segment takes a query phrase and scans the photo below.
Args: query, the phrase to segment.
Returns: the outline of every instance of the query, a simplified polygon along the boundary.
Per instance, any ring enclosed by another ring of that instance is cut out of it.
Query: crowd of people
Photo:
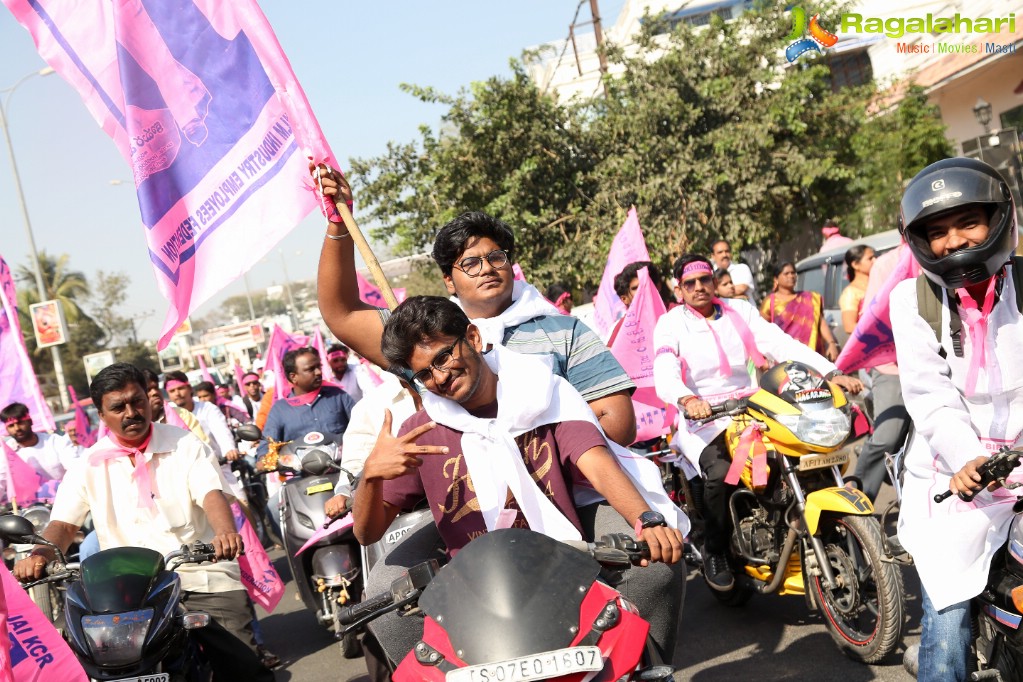
[[[572,291],[554,284],[542,293],[514,275],[515,236],[508,224],[480,212],[467,212],[439,229],[432,252],[449,297],[414,296],[390,312],[360,300],[353,241],[342,223],[328,222],[318,274],[322,319],[339,342],[320,352],[309,346],[285,353],[278,378],[257,364],[239,380],[243,393],[171,371],[161,377],[118,362],[97,374],[89,391],[107,433],[87,451],[65,435],[35,432],[27,407],[14,403],[1,411],[15,454],[46,480],[60,481],[46,538],[65,549],[90,511],[96,528],[93,549],[137,544],[162,551],[196,539],[214,543],[221,562],[184,571],[181,582],[190,602],[211,613],[216,627],[203,631],[217,675],[226,680],[247,665],[245,679],[271,679],[276,657],[261,644],[258,624],[232,561],[242,547],[228,504],[245,498],[230,463],[243,458],[258,467],[267,445],[239,446],[231,427],[252,421],[277,442],[317,431],[341,440],[342,465],[359,479],[355,486],[343,476],[325,510],[333,517],[352,511],[355,535],[364,545],[378,541],[398,514],[427,499],[433,517],[417,527],[367,576],[367,595],[385,591],[397,574],[441,548],[449,558],[483,532],[524,526],[559,539],[590,539],[614,532],[633,534],[650,545],[649,565],[627,571],[618,588],[641,610],[660,655],[671,660],[686,584],[682,549],[690,521],[665,493],[657,467],[626,449],[636,444],[635,383],[608,348],[622,331],[620,318],[604,339],[572,315]],[[885,481],[884,454],[901,449],[913,424],[899,533],[921,576],[924,613],[918,677],[925,680],[964,679],[969,646],[969,600],[982,589],[991,557],[1003,541],[1015,498],[1000,491],[983,492],[974,503],[936,507],[926,501],[937,491],[978,492],[977,468],[999,444],[1015,444],[1023,431],[1019,369],[1011,351],[1023,327],[1010,258],[1017,244],[1015,215],[1004,180],[988,165],[965,159],[950,159],[927,167],[907,186],[899,222],[904,244],[877,259],[871,247],[850,243],[833,220],[823,225],[823,252],[843,248],[848,282],[839,300],[842,331],[850,334],[906,248],[924,273],[894,288],[891,321],[898,359],[861,375],[873,387],[873,432],[860,449],[855,477],[873,500]],[[758,281],[750,267],[733,259],[729,241],[714,241],[709,254],[687,253],[675,260],[666,278],[653,262],[631,263],[614,277],[615,292],[628,310],[645,271],[666,308],[653,330],[656,395],[682,414],[671,436],[673,446],[704,479],[704,578],[712,590],[729,591],[736,582],[727,557],[730,453],[723,438],[729,417],[710,420],[714,404],[752,388],[768,363],[797,360],[852,395],[864,390],[864,382],[837,369],[838,337],[825,318],[821,292],[798,291],[795,264],[782,261]],[[365,640],[367,663],[375,679],[384,679],[422,635],[422,620],[391,615],[373,622]],[[309,166],[326,198],[352,202],[343,176],[326,166]],[[52,554],[42,546],[14,568],[20,579],[37,578]],[[933,324],[923,302],[937,296],[939,320]],[[961,537],[959,546],[939,539]]]

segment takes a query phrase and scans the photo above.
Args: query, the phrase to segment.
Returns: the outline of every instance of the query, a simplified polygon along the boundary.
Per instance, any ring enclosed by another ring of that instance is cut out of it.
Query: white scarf
[[[497,388],[498,415],[494,420],[472,416],[459,403],[428,393],[424,395],[424,407],[431,418],[438,423],[463,433],[461,441],[462,451],[488,531],[500,528],[499,521],[510,489],[531,529],[559,540],[580,540],[579,532],[541,490],[526,468],[514,437],[543,425],[572,421],[586,421],[600,429],[600,425],[587,403],[567,381],[553,374],[550,357],[519,354],[496,345],[484,358],[490,368],[500,376]],[[659,469],[652,462],[608,440],[609,448],[638,491],[651,508],[661,512],[669,524],[687,535],[689,530],[689,519],[664,493]]]
[[[483,340],[483,347],[503,345],[505,329],[545,315],[558,315],[562,314],[550,302],[546,300],[534,286],[522,280],[518,280],[513,283],[512,305],[499,315],[492,318],[479,318],[470,320],[480,330]],[[461,306],[460,300],[455,301]]]

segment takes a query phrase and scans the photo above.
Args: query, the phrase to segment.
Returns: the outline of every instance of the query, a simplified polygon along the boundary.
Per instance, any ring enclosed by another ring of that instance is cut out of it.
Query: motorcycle
[[[527,529],[504,529],[487,533],[469,543],[442,569],[435,560],[415,566],[392,584],[390,591],[343,610],[339,618],[349,631],[358,629],[387,612],[400,610],[408,617],[425,617],[423,636],[392,674],[395,682],[486,682],[498,680],[561,680],[565,682],[588,680],[672,680],[674,668],[661,662],[648,638],[649,627],[632,604],[609,585],[597,579],[603,573],[614,581],[616,573],[627,569],[649,554],[646,545],[626,535],[609,535],[594,543],[563,543]]]
[[[733,527],[728,557],[736,582],[729,591],[711,591],[722,604],[739,607],[756,594],[802,595],[811,610],[820,610],[831,638],[850,657],[868,664],[881,661],[900,643],[905,616],[904,589],[900,568],[884,559],[884,537],[870,501],[860,490],[845,487],[843,472],[849,455],[839,450],[849,435],[851,423],[847,398],[837,386],[827,383],[819,373],[802,363],[785,362],[768,369],[754,394],[713,406],[711,418],[690,422],[699,425],[727,415],[733,418],[724,435],[739,481],[728,502]]]
[[[346,659],[361,656],[361,645],[355,632],[342,637],[338,616],[343,605],[360,601],[363,587],[361,550],[350,525],[325,535],[321,531],[330,525],[325,512],[325,504],[333,495],[333,491],[342,473],[352,477],[336,463],[338,445],[318,432],[309,432],[298,443],[269,441],[270,450],[263,460],[260,473],[277,472],[287,477],[280,494],[280,528],[289,566],[305,606],[316,614],[317,622],[334,632],[339,639],[342,654]],[[263,436],[255,425],[244,425],[237,430],[245,440],[258,440]],[[313,540],[319,531],[320,538]]]
[[[0,516],[0,536],[13,542],[49,545],[56,550],[58,558],[46,567],[46,577],[24,585],[26,591],[41,585],[57,584],[67,590],[64,606],[65,637],[89,678],[95,682],[171,682],[209,682],[210,673],[199,657],[198,648],[188,637],[189,631],[209,625],[210,615],[200,611],[186,611],[180,602],[181,587],[175,569],[183,564],[214,561],[215,555],[212,545],[197,543],[162,556],[153,550],[139,547],[122,547],[101,551],[80,562],[69,562],[60,550],[36,534],[29,520],[15,515]]]

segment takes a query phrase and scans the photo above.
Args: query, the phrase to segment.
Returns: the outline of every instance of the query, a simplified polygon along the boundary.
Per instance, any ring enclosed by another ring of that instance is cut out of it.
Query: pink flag
[[[272,613],[285,592],[284,583],[276,571],[250,523],[243,513],[238,503],[232,503],[235,524],[243,540],[244,554],[238,557],[241,579],[253,602],[257,603],[268,613]]]
[[[398,303],[399,304],[406,300],[407,296],[407,288],[393,288],[392,290]]]
[[[82,95],[86,106],[132,167],[149,251],[161,291],[170,303],[158,347],[162,350],[188,314],[254,265],[320,202],[307,169],[307,159],[338,166],[284,53],[256,0],[196,0],[172,2],[67,2],[63,0],[3,0],[18,20],[30,33],[41,56]]]
[[[74,423],[77,442],[80,447],[88,448],[95,444],[96,440],[96,433],[92,428],[91,423],[84,409],[79,402],[75,391],[72,386],[68,386],[68,390],[74,407]]]
[[[638,219],[635,207],[630,209],[626,220],[613,241],[594,304],[594,322],[598,333],[603,338],[609,334],[615,322],[626,309],[614,289],[614,278],[630,263],[650,260],[649,255]]]
[[[0,682],[14,682],[12,666],[10,641],[9,637],[4,637],[0,636]],[[8,633],[7,612],[7,604],[3,585],[0,581],[0,632]]]
[[[18,314],[16,292],[10,269],[6,262],[0,257],[0,335],[0,408],[15,402],[22,403],[28,407],[36,430],[54,431],[56,427],[51,411],[44,399],[26,349],[23,340]]]
[[[512,278],[516,281],[525,281],[525,277],[520,265],[516,262],[512,267],[514,277]]]
[[[344,516],[334,520],[327,528],[319,528],[309,540],[300,548],[296,551],[295,556],[297,556],[324,538],[336,532],[338,532],[352,526],[354,522],[353,514],[349,513]]]
[[[333,371],[330,366],[327,359],[324,339],[321,331],[317,328],[312,335],[311,340],[311,345],[317,352],[320,358],[322,369],[323,381],[328,382],[333,382],[335,378]]]
[[[638,273],[639,285],[632,303],[627,310],[622,326],[613,343],[610,350],[638,387],[632,396],[637,422],[637,442],[653,439],[664,435],[668,432],[676,417],[677,411],[673,406],[669,408],[657,397],[654,385],[653,363],[654,359],[653,342],[653,332],[659,317],[665,313],[666,309],[654,283],[650,280],[647,268],[643,266]]]
[[[202,354],[196,355],[204,381],[208,382],[212,384],[216,385],[210,372],[205,362],[205,358]]]
[[[16,682],[49,682],[57,679],[63,682],[88,682],[88,678],[75,656],[56,628],[46,618],[6,567],[0,564],[0,587],[6,620],[3,637],[9,646],[6,664],[10,666],[6,672],[0,672],[0,681],[12,679]],[[1,670],[7,667],[0,665]]]
[[[244,375],[244,371],[239,363],[235,362],[234,365],[234,371],[238,392],[239,395],[244,397],[246,394],[242,380]]]
[[[301,335],[292,335],[285,332],[276,324],[271,332],[266,355],[267,368],[274,372],[274,382],[275,399],[282,399],[290,393],[289,385],[283,369],[282,362],[284,356],[288,351],[308,346],[310,342],[309,336]]]
[[[369,304],[381,308],[387,308],[387,305],[378,287],[369,282],[361,273],[357,271],[357,277],[360,299]]]
[[[6,486],[8,500],[23,505],[29,504],[36,500],[36,494],[43,480],[32,466],[23,461],[7,444],[6,439],[0,439],[0,444],[5,455],[7,475]]]
[[[836,361],[836,366],[844,372],[852,372],[861,369],[867,369],[885,363],[896,361],[895,346],[891,328],[890,309],[890,295],[895,286],[901,281],[918,276],[921,271],[909,248],[901,247],[901,251],[893,271],[872,299],[865,306],[857,324]]]

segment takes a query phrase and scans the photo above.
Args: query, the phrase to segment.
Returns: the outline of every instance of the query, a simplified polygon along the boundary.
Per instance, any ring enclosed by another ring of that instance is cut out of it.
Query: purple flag
[[[160,2],[137,0],[70,2],[63,0],[3,0],[19,22],[29,31],[42,58],[79,92],[91,114],[113,141],[133,171],[149,252],[161,291],[170,303],[158,347],[163,349],[188,314],[254,265],[321,201],[307,170],[307,159],[338,167],[292,69],[256,0],[167,0]]]
[[[626,309],[614,289],[614,278],[630,263],[650,260],[635,207],[630,209],[626,220],[613,241],[594,304],[594,322],[598,332],[604,339],[609,334],[615,322]]]
[[[0,409],[16,401],[28,406],[36,430],[52,431],[56,429],[53,415],[43,397],[23,340],[18,314],[16,292],[10,269],[6,262],[0,256],[0,297],[2,308],[0,312]]]

